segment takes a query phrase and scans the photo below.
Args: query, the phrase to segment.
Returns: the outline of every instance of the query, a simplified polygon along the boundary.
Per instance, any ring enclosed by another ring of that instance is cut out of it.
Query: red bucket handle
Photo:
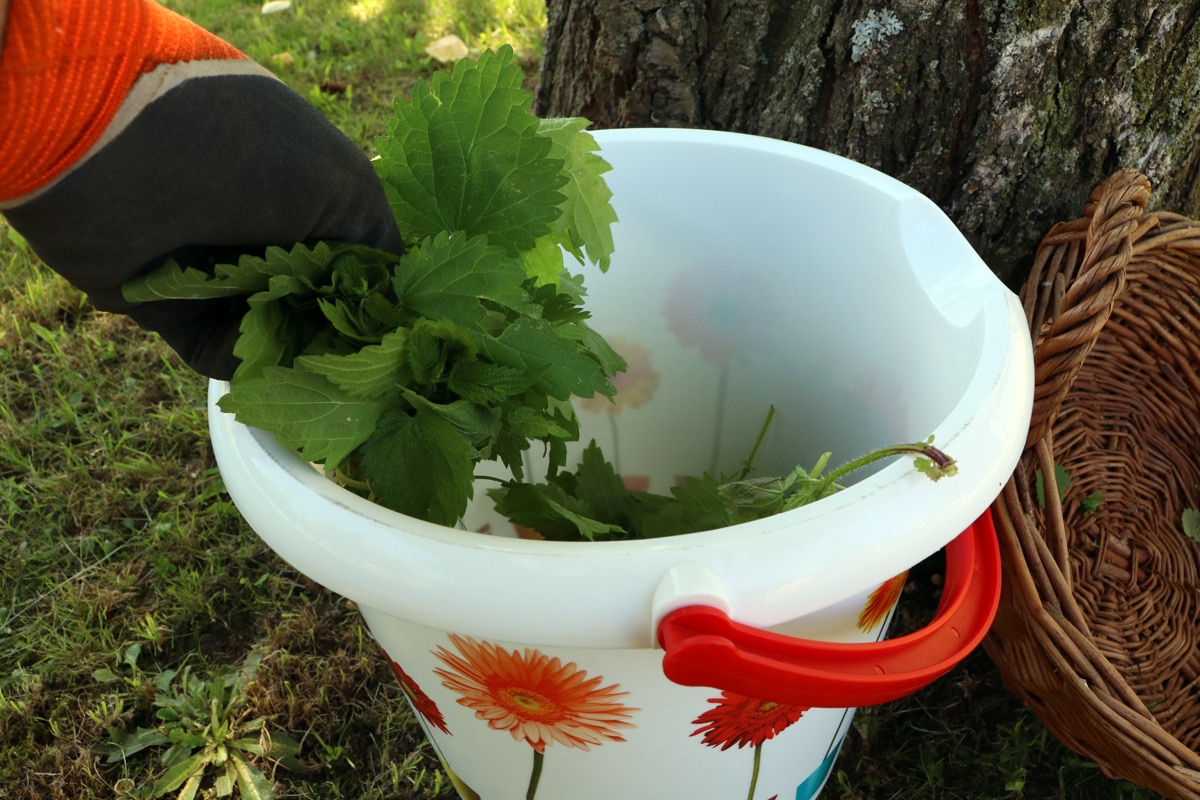
[[[848,708],[888,702],[913,693],[952,669],[983,640],[997,611],[1001,584],[1001,564],[997,538],[989,509],[946,547],[945,586],[937,614],[926,628],[898,638],[863,644],[831,643],[790,637],[734,622],[723,610],[703,605],[689,605],[666,614],[658,628],[659,642],[665,651],[663,670],[668,679],[680,685],[713,687],[749,697],[808,707]]]

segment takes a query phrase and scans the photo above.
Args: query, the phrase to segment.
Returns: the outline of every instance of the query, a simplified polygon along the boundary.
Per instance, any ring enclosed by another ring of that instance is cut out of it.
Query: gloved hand
[[[238,364],[232,354],[244,301],[165,301],[134,305],[122,300],[120,284],[170,258],[197,268],[235,261],[238,254],[318,239],[350,241],[400,253],[404,246],[377,176],[364,153],[297,94],[230,45],[150,0],[9,0],[0,2],[0,211],[49,266],[87,294],[98,309],[127,314],[145,328],[158,332],[196,371],[211,377],[228,378]]]

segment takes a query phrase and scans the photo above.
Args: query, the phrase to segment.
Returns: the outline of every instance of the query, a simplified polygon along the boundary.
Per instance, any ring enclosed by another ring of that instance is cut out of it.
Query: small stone
[[[431,42],[425,49],[426,54],[443,63],[457,61],[467,56],[469,52],[467,45],[457,35],[448,35]]]

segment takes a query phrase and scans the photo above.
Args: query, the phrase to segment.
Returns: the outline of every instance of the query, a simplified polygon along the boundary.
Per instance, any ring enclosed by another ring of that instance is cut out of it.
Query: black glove
[[[11,0],[0,65],[0,121],[0,157],[0,210],[48,265],[86,293],[98,309],[127,314],[144,327],[158,332],[196,371],[211,377],[228,378],[238,365],[232,354],[245,301],[168,301],[131,305],[121,297],[120,284],[172,258],[185,266],[204,268],[273,246],[322,239],[350,241],[400,254],[403,244],[379,181],[365,154],[297,94],[228,45],[167,10],[145,0],[49,2],[42,0]],[[41,126],[54,130],[54,117],[39,118],[30,92],[60,91],[36,106],[96,115],[63,80],[46,86],[28,78],[30,60],[43,62],[59,76],[70,69],[100,87],[113,111],[86,152],[77,155],[79,134],[45,138],[66,140],[69,147],[29,136]],[[45,47],[48,26],[67,28],[61,53],[27,55]],[[47,163],[30,190],[29,170],[10,167],[37,161],[27,155],[30,148]],[[97,8],[107,8],[102,27],[95,22]],[[140,68],[130,71],[129,60],[140,59]]]

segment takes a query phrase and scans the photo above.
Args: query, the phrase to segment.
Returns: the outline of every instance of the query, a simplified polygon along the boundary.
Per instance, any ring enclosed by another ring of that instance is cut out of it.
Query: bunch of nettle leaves
[[[567,444],[580,436],[571,397],[614,396],[610,377],[625,368],[622,359],[587,323],[582,278],[565,270],[564,253],[607,269],[613,248],[611,194],[601,175],[608,170],[584,119],[540,119],[529,113],[530,94],[521,89],[523,75],[506,46],[415,86],[409,102],[397,100],[376,165],[407,247],[402,256],[355,245],[327,242],[272,249],[208,273],[170,263],[124,286],[129,301],[249,297],[235,353],[242,360],[219,407],[245,424],[267,430],[345,485],[392,509],[439,524],[455,525],[473,496],[476,464],[497,459],[515,476],[490,491],[501,513],[554,539],[623,539],[711,529],[776,513],[816,500],[839,489],[836,479],[877,459],[911,452],[921,470],[935,479],[955,472],[954,462],[927,442],[884,448],[822,476],[825,460],[781,478],[748,478],[750,458],[737,476],[691,478],[667,496],[627,490],[593,443],[574,472],[566,471]],[[543,445],[550,465],[542,484],[525,483],[522,455],[535,441]]]

